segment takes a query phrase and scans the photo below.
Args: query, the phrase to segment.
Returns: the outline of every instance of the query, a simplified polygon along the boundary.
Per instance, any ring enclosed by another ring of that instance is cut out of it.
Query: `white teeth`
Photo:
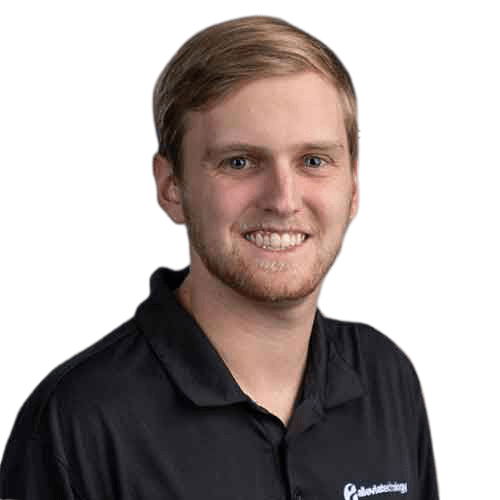
[[[273,233],[270,238],[271,246],[274,249],[280,249],[281,247],[281,238],[277,233]]]
[[[281,240],[281,247],[282,249],[286,248],[291,245],[290,244],[291,239],[289,234],[287,233],[286,233],[282,235]]]
[[[257,246],[261,248],[269,248],[273,250],[284,250],[298,245],[304,242],[307,236],[303,233],[296,233],[292,234],[286,233],[282,234],[274,233],[266,233],[262,231],[258,231],[247,234],[245,238],[252,242]]]

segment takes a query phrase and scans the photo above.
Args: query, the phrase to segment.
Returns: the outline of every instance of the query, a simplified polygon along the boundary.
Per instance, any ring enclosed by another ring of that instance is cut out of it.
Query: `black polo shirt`
[[[0,471],[0,499],[157,500],[358,500],[364,497],[433,500],[438,498],[430,435],[419,382],[409,359],[389,340],[370,326],[327,319],[317,312],[311,337],[302,393],[288,426],[244,394],[209,340],[188,313],[178,304],[174,292],[187,274],[187,270],[176,272],[161,268],[152,275],[150,297],[140,305],[134,317],[100,341],[55,369],[35,390],[20,411],[6,449]]]

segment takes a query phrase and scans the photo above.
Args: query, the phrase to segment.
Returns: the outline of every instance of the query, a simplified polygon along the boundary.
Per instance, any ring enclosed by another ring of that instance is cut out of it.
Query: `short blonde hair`
[[[168,159],[172,164],[175,176],[182,181],[182,143],[185,132],[185,117],[187,112],[207,109],[248,82],[266,77],[288,75],[305,71],[315,71],[329,79],[338,90],[342,104],[351,162],[356,162],[358,155],[357,103],[354,87],[347,71],[336,55],[324,44],[307,33],[279,18],[263,16],[251,16],[232,20],[211,26],[190,38],[176,53],[159,76],[154,89],[153,100],[154,118],[159,144],[158,153]]]

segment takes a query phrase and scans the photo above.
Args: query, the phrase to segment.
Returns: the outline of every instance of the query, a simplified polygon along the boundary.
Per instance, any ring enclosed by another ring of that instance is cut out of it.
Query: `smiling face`
[[[214,280],[248,298],[273,303],[295,301],[317,296],[322,280],[338,255],[344,235],[358,205],[356,165],[351,166],[341,104],[336,88],[316,73],[308,73],[266,78],[249,83],[209,110],[189,113],[183,145],[184,159],[183,184],[174,185],[167,162],[161,158],[154,161],[160,204],[177,223],[186,223],[190,242],[191,270],[195,286]]]

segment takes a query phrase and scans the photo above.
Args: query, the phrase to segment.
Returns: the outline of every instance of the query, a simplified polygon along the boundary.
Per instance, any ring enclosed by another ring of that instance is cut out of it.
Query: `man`
[[[183,271],[159,269],[151,277],[151,295],[125,324],[51,373],[33,393],[20,412],[5,453],[0,474],[0,498],[29,499],[354,499],[374,495],[386,499],[397,493],[412,499],[438,499],[430,434],[418,379],[409,360],[392,342],[368,325],[325,319],[316,308],[321,285],[340,250],[344,235],[358,208],[358,188],[356,99],[350,77],[337,57],[319,41],[283,21],[264,17],[250,17],[215,25],[194,36],[178,52],[159,77],[154,94],[155,119],[160,146],[153,163],[159,203],[174,222],[187,225],[191,266]]]

